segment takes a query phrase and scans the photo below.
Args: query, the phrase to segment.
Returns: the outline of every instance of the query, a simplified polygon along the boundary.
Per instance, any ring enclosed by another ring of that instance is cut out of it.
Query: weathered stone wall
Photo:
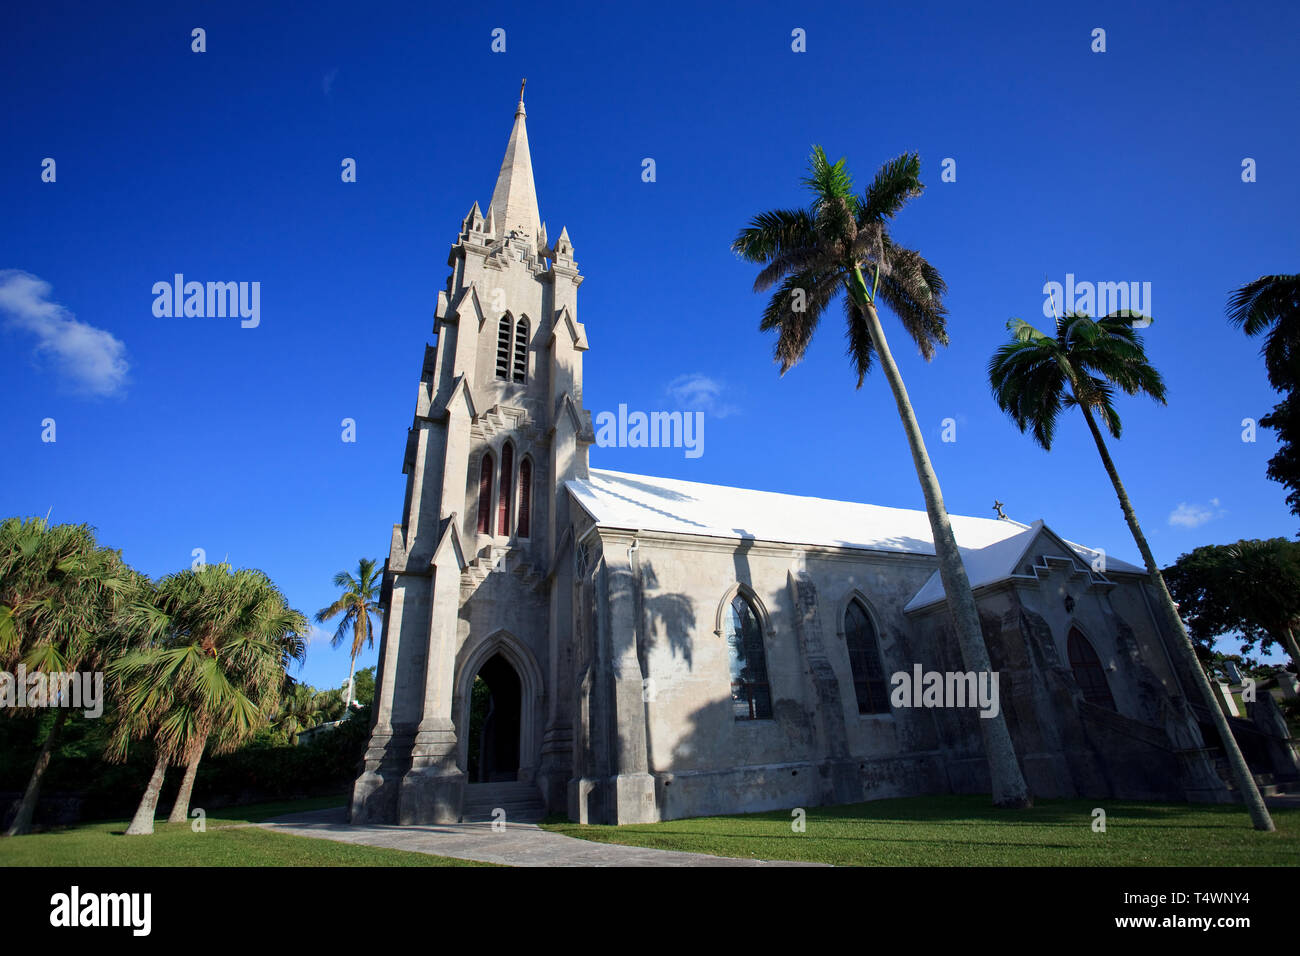
[[[636,657],[625,655],[617,681],[599,648],[576,652],[587,696],[575,711],[588,752],[575,757],[575,777],[582,780],[582,820],[614,822],[621,812],[615,779],[629,749],[644,745],[658,818],[806,806],[936,792],[987,793],[990,785],[975,709],[895,707],[887,714],[858,714],[843,619],[850,600],[860,600],[874,624],[884,672],[965,671],[944,604],[908,615],[901,610],[934,570],[933,556],[826,549],[798,549],[787,545],[601,529],[588,539],[607,555],[618,552],[621,578],[590,574],[584,600],[612,599],[623,606],[622,625],[636,630]],[[1036,572],[978,591],[981,621],[1000,684],[1000,700],[1032,791],[1039,796],[1182,797],[1177,755],[1160,721],[1172,673],[1133,576],[1103,581],[1064,561],[1043,563]],[[773,713],[770,721],[734,719],[724,617],[734,595],[743,593],[755,607],[762,627]],[[1075,626],[1093,642],[1119,711],[1102,713],[1084,702],[1070,668],[1066,636]],[[617,696],[632,680],[645,683],[639,710]],[[601,618],[606,649],[617,643],[607,606]]]

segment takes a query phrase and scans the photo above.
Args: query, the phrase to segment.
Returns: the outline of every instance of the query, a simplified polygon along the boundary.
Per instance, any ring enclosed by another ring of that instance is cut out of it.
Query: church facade
[[[629,823],[923,794],[989,792],[989,775],[979,739],[978,674],[965,683],[924,512],[814,499],[591,469],[587,460],[595,434],[581,394],[587,334],[577,315],[581,276],[567,229],[552,241],[540,219],[521,99],[489,207],[472,206],[448,255],[450,274],[436,304],[436,345],[427,347],[403,463],[407,483],[401,523],[394,525],[384,582],[384,621],[370,743],[350,801],[353,822],[445,823],[471,819],[506,793],[530,809],[592,823]],[[1142,570],[1066,540],[1042,523],[953,516],[998,681],[992,704],[1004,712],[1029,786],[1035,795],[1222,801],[1230,798],[1192,688],[1159,624]],[[1261,704],[1240,729],[1256,762],[1294,772],[1295,758],[1277,714]]]

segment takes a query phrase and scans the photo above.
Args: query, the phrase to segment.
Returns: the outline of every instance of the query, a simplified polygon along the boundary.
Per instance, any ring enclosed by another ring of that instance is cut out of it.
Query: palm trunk
[[[174,803],[168,817],[168,823],[186,822],[188,818],[190,800],[198,766],[203,754],[207,739],[206,735],[187,763],[181,785]]]
[[[1116,491],[1123,514],[1144,561],[1151,583],[1156,589],[1164,622],[1170,633],[1176,635],[1175,650],[1182,656],[1198,687],[1204,704],[1208,709],[1217,729],[1236,783],[1243,797],[1255,828],[1264,831],[1274,831],[1275,827],[1253,777],[1232,733],[1226,716],[1196,656],[1194,648],[1157,564],[1137,520],[1130,501],[1095,420],[1088,406],[1080,402],[1080,407],[1099,451],[1106,471]]]
[[[167,761],[161,753],[157,759],[154,770],[130,825],[126,831],[126,835],[144,835],[153,833],[154,816],[165,774]]]
[[[869,298],[861,272],[855,268],[851,292],[866,314],[870,334],[882,368],[891,388],[908,441],[925,500],[941,577],[965,667],[969,672],[986,673],[992,670],[974,598],[943,501],[941,490],[902,379],[889,350],[878,314]],[[996,717],[977,719],[989,763],[994,806],[1010,808],[1028,808],[1033,801],[1020,768],[1003,711],[999,707]]]
[[[14,821],[6,832],[8,836],[24,835],[30,831],[39,798],[44,776],[52,760],[52,755],[69,712],[67,708],[60,707],[50,730],[47,735],[37,759]]]
[[[345,718],[350,711],[354,688],[355,660],[355,652],[351,657],[349,678],[347,688],[347,695],[345,699]]]

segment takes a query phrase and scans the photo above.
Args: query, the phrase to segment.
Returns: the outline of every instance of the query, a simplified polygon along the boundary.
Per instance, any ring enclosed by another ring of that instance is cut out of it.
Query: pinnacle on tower
[[[540,231],[540,221],[525,120],[526,116],[521,83],[520,99],[516,109],[514,123],[489,207],[489,220],[493,226],[495,239],[507,237],[513,231],[526,235],[536,249]]]

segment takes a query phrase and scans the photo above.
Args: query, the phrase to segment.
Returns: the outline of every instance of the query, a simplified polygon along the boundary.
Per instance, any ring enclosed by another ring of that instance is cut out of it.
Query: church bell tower
[[[582,281],[566,228],[552,243],[538,212],[522,89],[509,139],[486,215],[476,201],[462,222],[448,259],[449,274],[435,310],[436,345],[427,345],[403,462],[407,486],[400,524],[394,525],[384,579],[384,617],[370,744],[351,801],[351,821],[414,824],[457,822],[462,816],[471,775],[534,788],[547,808],[563,809],[565,788],[572,773],[572,716],[563,699],[571,626],[572,560],[561,560],[571,547],[566,480],[587,477],[588,446],[594,441],[589,413],[582,407],[582,356],[588,341],[577,316],[577,291]],[[507,674],[492,687],[493,739],[470,748],[470,713],[475,677]]]

